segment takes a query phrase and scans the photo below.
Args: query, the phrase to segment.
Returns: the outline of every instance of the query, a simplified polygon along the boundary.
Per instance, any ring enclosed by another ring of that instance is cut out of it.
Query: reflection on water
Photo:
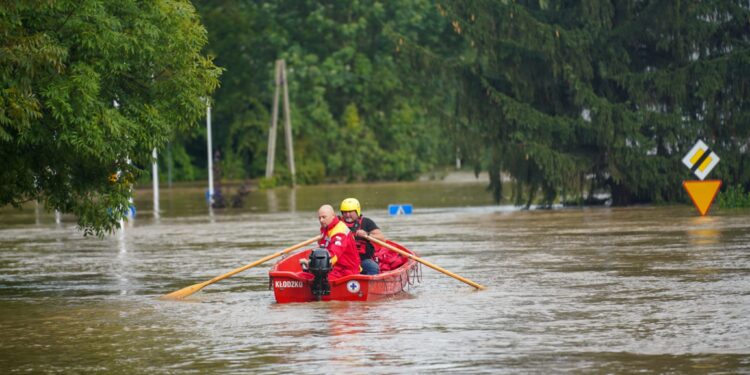
[[[266,191],[266,197],[268,206],[268,210],[271,212],[277,212],[279,211],[279,207],[278,202],[277,193],[275,189],[273,190],[270,189]]]
[[[161,190],[161,218],[153,219],[147,201],[136,200],[139,216],[114,235],[104,239],[81,237],[72,218],[64,215],[58,227],[53,214],[3,210],[0,220],[0,368],[3,372],[226,373],[558,373],[749,373],[750,369],[750,223],[746,211],[715,211],[708,217],[697,217],[691,206],[540,210],[522,211],[510,206],[490,206],[483,184],[414,183],[295,188],[251,193],[244,209],[209,209],[199,188]],[[211,285],[182,303],[157,300],[160,295],[220,275],[310,237],[318,232],[315,211],[321,203],[336,204],[350,195],[362,200],[365,214],[373,218],[388,236],[415,250],[428,261],[489,287],[483,292],[424,267],[421,284],[404,297],[375,303],[325,302],[277,305],[269,288],[266,264]],[[415,215],[391,217],[385,212],[388,202],[414,203]]]
[[[297,187],[289,189],[289,212],[294,213],[297,211],[297,197],[296,199]]]
[[[690,225],[687,229],[688,236],[694,245],[707,245],[718,244],[720,240],[721,230],[721,222],[718,218],[711,216],[698,216],[691,219]]]
[[[115,264],[115,275],[117,279],[117,282],[120,288],[120,295],[124,295],[128,293],[129,278],[128,277],[128,265],[129,261],[128,256],[128,249],[126,231],[129,231],[128,227],[124,227],[115,235],[119,248],[117,258]]]

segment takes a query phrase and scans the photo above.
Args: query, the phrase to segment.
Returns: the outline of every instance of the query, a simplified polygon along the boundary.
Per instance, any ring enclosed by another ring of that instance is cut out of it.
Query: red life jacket
[[[376,258],[380,268],[380,272],[384,272],[392,270],[398,268],[408,260],[408,258],[403,256],[398,253],[388,249],[384,247],[378,247],[375,253],[375,258]],[[406,250],[401,246],[396,244],[390,243],[394,246],[403,250]]]

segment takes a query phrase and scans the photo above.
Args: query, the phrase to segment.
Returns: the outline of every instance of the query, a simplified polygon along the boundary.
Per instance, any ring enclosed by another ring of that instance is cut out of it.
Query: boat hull
[[[321,297],[320,301],[374,301],[398,294],[403,292],[405,287],[415,281],[418,268],[418,263],[411,259],[406,259],[405,263],[395,269],[375,275],[351,275],[330,281],[330,294]],[[278,303],[310,302],[319,300],[312,294],[311,287],[312,280],[310,274],[302,272],[299,260],[308,258],[312,250],[309,249],[280,260],[269,272],[270,286],[273,290],[275,298]],[[413,252],[395,243],[389,241],[390,244],[413,254]]]

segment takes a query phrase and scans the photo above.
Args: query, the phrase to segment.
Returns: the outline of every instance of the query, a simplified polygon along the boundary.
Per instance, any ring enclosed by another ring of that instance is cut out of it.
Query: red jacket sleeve
[[[332,280],[351,274],[359,274],[360,270],[360,258],[355,244],[353,235],[350,233],[345,234],[341,233],[333,236],[328,246],[328,249],[332,257],[336,256],[337,260],[329,276],[331,281]]]

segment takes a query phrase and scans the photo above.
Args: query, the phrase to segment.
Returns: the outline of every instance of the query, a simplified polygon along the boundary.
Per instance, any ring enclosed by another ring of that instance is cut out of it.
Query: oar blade
[[[195,293],[209,285],[261,264],[269,260],[288,253],[305,246],[318,240],[322,236],[318,235],[317,236],[292,246],[274,254],[269,255],[254,262],[222,275],[213,278],[213,279],[197,284],[192,285],[168,294],[161,296],[160,299],[165,300],[177,300],[182,299]]]
[[[204,283],[195,284],[181,289],[164,295],[159,298],[165,300],[177,300],[182,299],[191,295],[199,291],[208,284]]]

